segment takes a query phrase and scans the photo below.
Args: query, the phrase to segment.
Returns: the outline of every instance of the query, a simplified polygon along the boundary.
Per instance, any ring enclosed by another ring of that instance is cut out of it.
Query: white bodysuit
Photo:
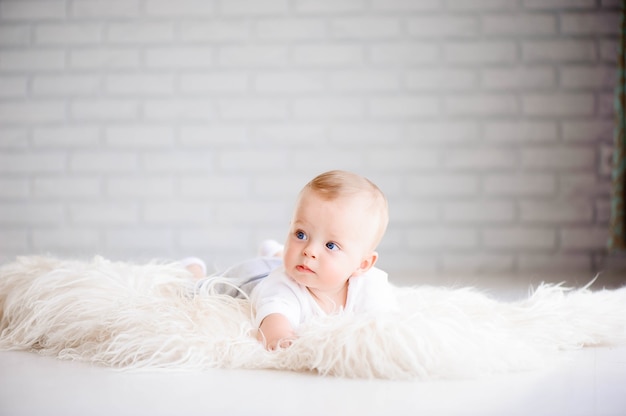
[[[294,329],[315,316],[322,316],[326,315],[305,286],[299,284],[289,277],[282,266],[273,271],[252,290],[251,301],[255,311],[255,324],[258,328],[264,318],[273,313],[278,313],[286,317]],[[349,279],[348,293],[345,306],[336,313],[359,313],[375,311],[392,310],[396,305],[391,286],[388,282],[387,273],[379,269],[373,267],[365,273]]]

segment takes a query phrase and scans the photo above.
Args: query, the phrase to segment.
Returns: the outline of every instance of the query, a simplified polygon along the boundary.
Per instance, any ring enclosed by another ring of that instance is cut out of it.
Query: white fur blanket
[[[97,257],[91,262],[62,260],[34,256],[21,258],[0,268],[0,350],[28,350],[65,359],[76,359],[124,369],[147,368],[202,369],[214,367],[231,368],[266,368],[316,372],[347,377],[401,379],[451,378],[532,368],[551,362],[558,350],[626,342],[626,289],[591,291],[585,288],[570,290],[557,285],[541,285],[525,300],[511,303],[497,302],[472,289],[451,289],[427,287],[399,287],[395,289],[401,306],[399,313],[371,315],[344,315],[316,320],[300,329],[298,339],[287,349],[268,353],[252,336],[251,314],[248,301],[210,293],[194,295],[189,290],[190,274],[178,265],[153,263],[141,265],[110,261]]]

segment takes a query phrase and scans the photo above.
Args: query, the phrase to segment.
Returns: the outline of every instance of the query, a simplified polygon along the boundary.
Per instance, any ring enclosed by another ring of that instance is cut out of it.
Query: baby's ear
[[[364,258],[357,269],[353,274],[353,276],[357,276],[365,273],[374,266],[378,258],[378,252],[374,251]]]

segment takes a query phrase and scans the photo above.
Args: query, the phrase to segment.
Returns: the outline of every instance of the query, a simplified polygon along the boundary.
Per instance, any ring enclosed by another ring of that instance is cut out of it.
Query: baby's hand
[[[257,338],[267,349],[272,351],[281,348],[286,348],[292,345],[295,338],[295,335],[289,322],[282,314],[271,314],[264,318],[257,332]]]

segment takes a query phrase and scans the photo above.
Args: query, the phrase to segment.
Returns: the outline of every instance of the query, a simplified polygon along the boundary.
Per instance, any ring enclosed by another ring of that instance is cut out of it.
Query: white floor
[[[593,348],[563,353],[563,359],[549,368],[534,371],[486,376],[477,379],[399,382],[379,380],[352,380],[297,373],[271,371],[218,370],[191,372],[123,372],[82,363],[63,361],[26,352],[0,352],[0,416],[73,415],[151,416],[170,415],[436,415],[610,416],[626,416],[626,346],[612,348]],[[503,298],[519,297],[522,293],[520,285],[493,284],[491,290]]]

